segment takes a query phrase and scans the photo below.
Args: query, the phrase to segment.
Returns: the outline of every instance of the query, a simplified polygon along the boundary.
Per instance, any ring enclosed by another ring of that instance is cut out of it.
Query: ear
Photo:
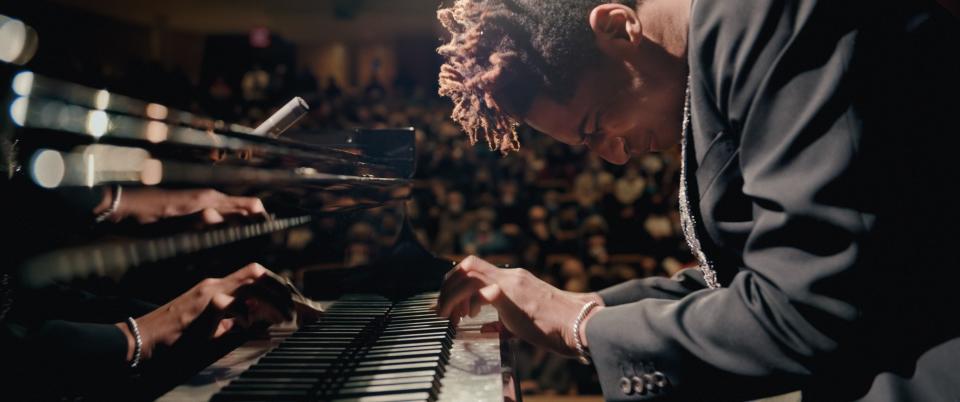
[[[636,51],[643,38],[641,25],[635,9],[621,4],[608,4],[597,5],[590,13],[589,22],[594,33],[596,42],[600,50],[608,56],[618,58],[625,58],[628,54]]]

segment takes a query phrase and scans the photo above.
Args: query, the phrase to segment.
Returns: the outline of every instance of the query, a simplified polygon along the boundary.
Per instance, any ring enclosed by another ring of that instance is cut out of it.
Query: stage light
[[[34,76],[32,72],[28,71],[24,71],[17,74],[14,78],[12,82],[12,88],[15,94],[22,96],[29,96],[33,86]]]
[[[35,54],[38,42],[36,31],[19,20],[2,15],[0,15],[0,61],[13,64],[22,65],[29,61]]]
[[[88,133],[98,138],[102,136],[108,131],[109,123],[109,119],[105,111],[100,110],[88,112],[86,128]]]
[[[65,174],[65,162],[61,153],[57,151],[46,149],[40,149],[32,156],[30,165],[31,169],[30,173],[33,180],[36,184],[44,188],[57,188],[61,183]]]
[[[110,93],[106,90],[99,90],[96,95],[94,104],[96,109],[101,110],[106,110],[109,105],[110,99]]]
[[[10,110],[10,115],[14,123],[19,126],[24,126],[26,120],[29,101],[27,97],[18,97],[11,103]]]

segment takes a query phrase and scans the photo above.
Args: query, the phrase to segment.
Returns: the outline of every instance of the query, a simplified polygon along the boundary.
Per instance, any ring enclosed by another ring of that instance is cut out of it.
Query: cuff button
[[[623,394],[628,395],[632,395],[634,392],[634,390],[630,380],[625,377],[621,377],[619,381],[619,387]]]
[[[658,371],[653,374],[653,380],[658,388],[665,388],[668,386],[668,382],[667,378],[660,372]]]
[[[642,395],[646,393],[645,383],[643,379],[638,376],[632,376],[631,380],[633,391],[634,393]]]
[[[652,392],[656,392],[654,391],[658,390],[656,382],[653,375],[649,374],[643,374],[643,382],[647,391]]]

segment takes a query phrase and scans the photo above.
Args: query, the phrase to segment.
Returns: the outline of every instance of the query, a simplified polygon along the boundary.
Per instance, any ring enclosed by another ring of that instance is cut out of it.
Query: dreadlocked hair
[[[451,98],[454,106],[451,118],[464,129],[472,145],[482,137],[492,149],[505,154],[520,148],[516,129],[522,116],[529,110],[535,96],[545,95],[559,102],[566,102],[571,98],[584,67],[599,56],[588,20],[589,12],[598,5],[613,2],[635,7],[636,0],[455,0],[453,6],[438,10],[438,18],[451,38],[436,50],[444,58],[439,77],[439,95]]]

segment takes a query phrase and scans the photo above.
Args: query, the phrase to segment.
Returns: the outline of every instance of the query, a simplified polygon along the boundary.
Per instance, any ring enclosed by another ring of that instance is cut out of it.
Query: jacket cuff
[[[605,401],[634,401],[665,398],[674,396],[671,389],[673,385],[665,373],[659,371],[655,362],[636,359],[637,355],[636,350],[626,350],[623,345],[629,345],[631,349],[639,349],[648,351],[668,349],[665,345],[656,345],[656,339],[652,337],[636,336],[637,323],[633,322],[637,317],[635,311],[640,306],[634,305],[603,308],[593,316],[584,330],[589,346],[589,352],[597,371]],[[632,339],[627,342],[624,338]]]

